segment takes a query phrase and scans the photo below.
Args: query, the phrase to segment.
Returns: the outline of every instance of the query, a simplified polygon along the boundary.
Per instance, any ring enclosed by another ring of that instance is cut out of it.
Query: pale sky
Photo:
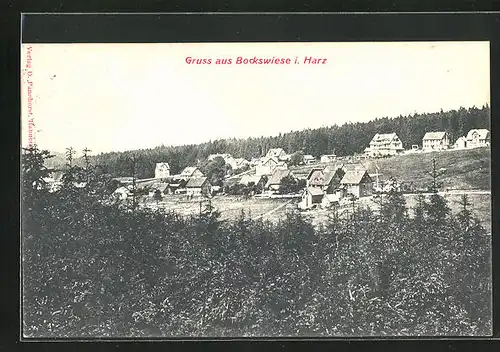
[[[36,143],[43,149],[61,151],[70,146],[78,150],[88,147],[94,152],[119,151],[167,145],[199,143],[226,137],[270,136],[291,131],[352,122],[364,122],[379,117],[403,115],[483,105],[490,102],[489,42],[432,42],[380,43],[276,43],[124,44],[33,44],[31,54],[33,113],[36,129]],[[238,57],[290,57],[291,65],[237,65],[233,62]],[[23,145],[26,145],[27,89],[25,75],[21,86],[22,106]],[[213,59],[211,65],[187,65],[185,57]],[[307,56],[326,58],[327,64],[305,65],[302,60]],[[233,65],[215,65],[216,58],[232,58]],[[23,44],[21,67],[25,67],[26,50],[29,45]],[[293,64],[296,56],[301,64]]]

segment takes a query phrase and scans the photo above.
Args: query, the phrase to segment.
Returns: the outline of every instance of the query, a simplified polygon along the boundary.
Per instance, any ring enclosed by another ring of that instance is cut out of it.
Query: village
[[[473,129],[465,136],[459,138],[451,145],[447,132],[427,132],[423,137],[421,146],[413,145],[407,151],[403,147],[403,143],[396,133],[376,134],[362,154],[342,157],[333,153],[317,157],[302,154],[299,163],[290,163],[293,156],[281,148],[270,148],[264,156],[248,160],[236,158],[229,154],[213,154],[208,156],[207,161],[213,161],[219,158],[233,170],[245,170],[238,173],[224,175],[223,185],[214,185],[198,166],[188,166],[178,174],[171,174],[168,161],[157,162],[154,172],[154,178],[133,180],[132,176],[116,178],[120,185],[112,195],[119,203],[131,199],[135,195],[142,205],[155,208],[166,207],[176,201],[190,202],[241,195],[247,199],[251,198],[258,202],[267,199],[289,199],[291,204],[300,210],[310,210],[316,208],[326,209],[332,206],[347,205],[355,201],[374,197],[395,187],[407,192],[426,191],[426,189],[417,189],[412,185],[400,183],[396,184],[383,176],[385,172],[377,167],[376,159],[406,154],[425,153],[436,151],[463,150],[489,146],[490,142],[490,132],[485,129]],[[371,172],[365,165],[371,161],[376,167],[375,172]]]

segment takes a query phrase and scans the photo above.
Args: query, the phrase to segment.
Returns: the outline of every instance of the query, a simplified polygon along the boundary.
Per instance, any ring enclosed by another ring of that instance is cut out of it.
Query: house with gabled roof
[[[270,149],[269,149],[266,155],[266,157],[271,157],[276,159],[279,161],[285,161],[287,158],[287,153],[281,148],[272,148]]]
[[[148,193],[150,197],[154,197],[155,194],[158,190],[162,196],[165,195],[169,194],[169,183],[163,182],[155,182],[157,183],[153,183],[149,188],[149,192]]]
[[[306,188],[302,194],[302,198],[300,204],[299,203],[299,208],[305,209],[309,209],[315,205],[320,205],[325,195],[323,191],[319,188],[315,187],[306,187]]]
[[[332,194],[340,185],[340,180],[344,177],[345,171],[341,167],[333,168],[326,167],[324,168],[313,168],[308,175],[306,180],[307,184],[307,187],[316,187],[321,189],[324,193],[328,194]]]
[[[462,136],[457,139],[453,147],[456,149],[465,149],[467,146],[467,141],[466,137]]]
[[[169,177],[170,175],[170,167],[168,163],[164,162],[159,162],[161,163],[156,163],[155,172],[155,178],[162,178]]]
[[[186,167],[181,173],[179,176],[183,178],[199,177],[203,177],[204,176],[200,169],[197,167]]]
[[[211,185],[207,177],[193,177],[188,180],[188,181],[185,187],[186,187],[186,194],[191,195],[197,196],[201,195],[205,195],[207,196],[211,194]]]
[[[311,164],[315,162],[316,162],[316,158],[314,156],[307,154],[309,155],[304,155],[303,158],[305,164],[308,165],[306,164]]]
[[[264,175],[250,175],[246,174],[248,175],[243,175],[239,181],[240,184],[247,186],[254,185],[258,187],[259,188],[261,188],[265,186],[265,184],[264,179],[265,181]]]
[[[374,157],[379,157],[395,155],[403,151],[404,149],[401,141],[398,136],[394,133],[380,134],[376,133],[370,142],[369,147],[365,148],[364,152],[367,156]]]
[[[274,171],[279,162],[280,161],[273,157],[264,157],[259,164],[256,165],[256,172],[254,172],[258,175],[271,175]]]
[[[265,186],[265,188],[271,191],[272,192],[278,192],[280,189],[282,179],[289,176],[293,176],[293,173],[289,170],[282,170],[276,169],[269,178]]]
[[[320,162],[323,163],[331,163],[335,162],[337,157],[336,154],[325,154],[320,157]]]
[[[486,129],[471,129],[468,133],[466,137],[467,144],[467,148],[483,147],[486,146],[490,145],[490,131]]]
[[[425,151],[440,150],[444,150],[449,148],[449,140],[448,133],[443,131],[437,132],[426,132],[422,140],[422,149]]]
[[[349,170],[345,172],[345,173],[341,181],[340,180],[340,185],[344,188],[344,192],[346,195],[351,194],[358,198],[363,197],[369,196],[373,194],[373,182],[367,171],[357,170]]]

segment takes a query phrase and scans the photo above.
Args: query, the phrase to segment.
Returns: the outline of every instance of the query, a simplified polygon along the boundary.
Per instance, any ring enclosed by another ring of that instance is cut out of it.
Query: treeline
[[[345,215],[334,209],[327,225],[315,228],[298,213],[291,212],[279,223],[251,220],[242,213],[238,219],[224,222],[209,204],[198,214],[189,217],[131,207],[124,209],[107,201],[109,180],[95,174],[91,167],[76,170],[71,166],[62,188],[57,193],[48,193],[41,178],[49,171],[42,166],[47,153],[28,151],[23,158],[22,229],[23,263],[23,331],[25,336],[84,337],[183,336],[339,336],[382,335],[482,335],[491,333],[491,299],[490,238],[474,217],[466,198],[462,202],[462,211],[452,214],[445,200],[436,194],[426,198],[422,196],[414,209],[408,209],[403,196],[394,191],[382,200],[380,214],[364,208],[353,208]],[[76,173],[89,180],[87,187],[74,187]]]
[[[95,162],[104,166],[103,172],[108,172],[115,176],[130,176],[130,169],[128,161],[133,153],[140,157],[136,175],[141,178],[154,177],[154,167],[157,162],[169,162],[172,173],[179,173],[184,167],[196,165],[205,159],[208,155],[218,153],[229,153],[236,157],[242,157],[248,160],[265,155],[270,148],[280,147],[289,153],[301,150],[306,154],[310,154],[316,157],[325,154],[329,154],[333,151],[341,156],[362,153],[368,145],[375,133],[383,133],[396,132],[401,139],[405,148],[410,148],[414,144],[421,145],[424,134],[429,131],[447,131],[453,144],[458,137],[466,135],[471,128],[485,128],[490,129],[490,107],[487,105],[480,108],[473,107],[468,109],[462,108],[445,112],[441,111],[436,113],[416,114],[391,118],[386,117],[377,119],[364,123],[347,123],[341,126],[336,125],[315,129],[308,129],[281,134],[277,136],[256,138],[215,140],[197,145],[171,146],[160,146],[156,148],[134,151],[106,153],[95,156]]]

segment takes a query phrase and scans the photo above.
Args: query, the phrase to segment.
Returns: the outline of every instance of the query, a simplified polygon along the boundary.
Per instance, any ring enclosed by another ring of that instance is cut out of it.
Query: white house
[[[224,159],[226,162],[226,159],[232,158],[231,154],[226,153],[222,153],[220,154],[210,154],[207,159],[209,161],[213,161],[215,158],[220,157]]]
[[[197,177],[202,177],[204,176],[202,172],[196,167],[187,167],[181,172],[180,177],[184,178]]]
[[[490,134],[489,130],[485,129],[473,129],[468,132],[468,133],[466,137],[467,148],[483,147],[486,146],[490,145]]]
[[[170,176],[170,168],[169,164],[165,162],[160,162],[162,163],[156,163],[155,172],[155,178],[165,178]]]
[[[266,157],[271,157],[276,159],[279,161],[284,161],[287,159],[287,155],[285,151],[281,148],[272,148],[267,152]]]
[[[317,160],[311,155],[304,155],[303,158],[305,164],[311,164],[315,162]]]
[[[120,186],[122,187],[118,187],[112,194],[120,200],[126,200],[128,196],[132,195],[131,194],[131,191],[126,187],[124,186]]]
[[[211,193],[211,185],[207,177],[192,177],[194,178],[190,178],[186,185],[186,193],[190,195],[198,196],[203,195],[210,195]]]
[[[365,148],[365,155],[372,157],[395,155],[403,151],[403,147],[402,142],[396,134],[397,133],[380,134],[376,133],[370,143],[369,147]]]
[[[274,171],[279,161],[276,158],[272,157],[265,157],[260,163],[256,165],[256,175],[271,175]]]
[[[467,146],[467,138],[462,136],[457,139],[454,145],[454,148],[457,149],[465,149]]]
[[[325,154],[327,155],[322,155],[320,158],[320,162],[323,163],[328,163],[335,162],[336,160],[336,155],[334,154]]]
[[[425,151],[440,150],[444,150],[449,148],[449,142],[448,133],[440,131],[438,132],[427,132],[424,136],[422,140],[422,149]]]

